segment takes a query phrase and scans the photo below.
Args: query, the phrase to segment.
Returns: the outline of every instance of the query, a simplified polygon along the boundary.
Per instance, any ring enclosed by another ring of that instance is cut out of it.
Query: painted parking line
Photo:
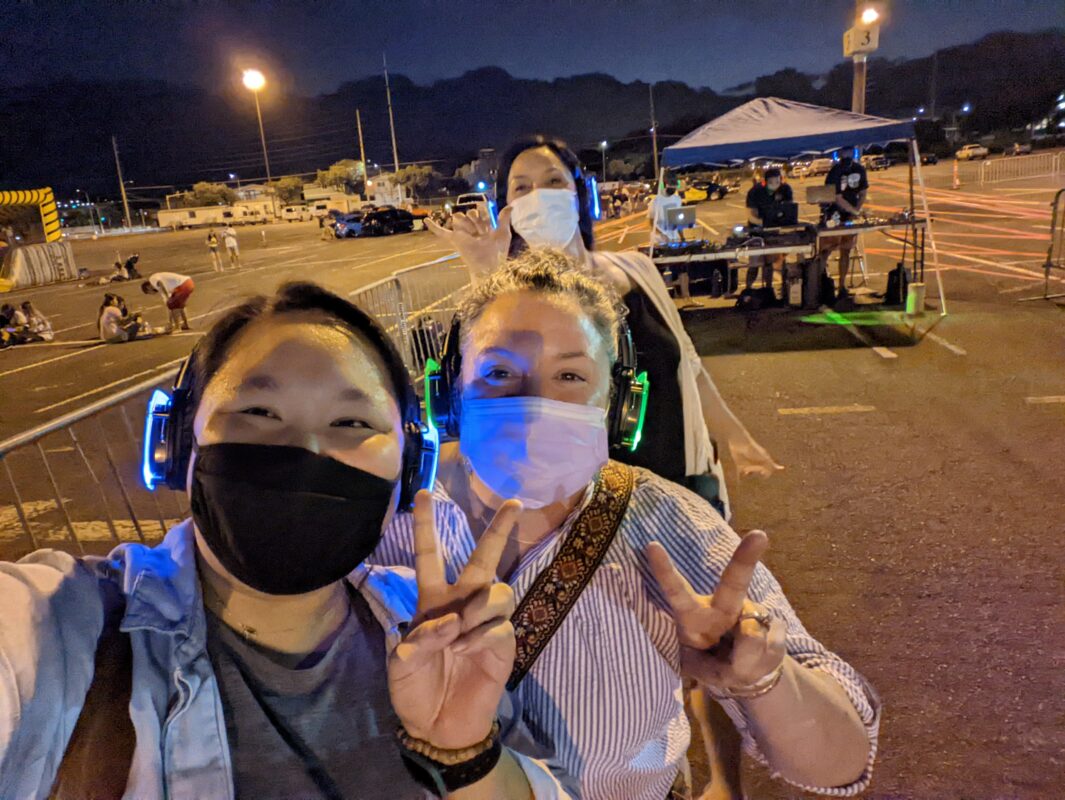
[[[0,377],[4,377],[31,369],[43,366],[94,351],[104,346],[104,342],[94,346],[85,348],[74,352],[33,363],[9,370],[0,373]]]
[[[865,346],[871,348],[873,352],[884,359],[895,359],[899,356],[887,347],[873,345],[868,336],[844,317],[826,306],[821,306],[822,313],[836,324],[842,327],[846,330],[858,341]]]
[[[125,377],[118,380],[72,397],[35,410],[36,415],[82,399],[135,379],[155,372],[164,371],[183,362],[185,358],[180,358]]]
[[[934,333],[930,332],[925,336],[959,356],[967,356],[967,351],[962,348],[952,343]]]
[[[1048,396],[1026,397],[1025,400],[1026,404],[1031,405],[1060,404],[1065,404],[1065,395],[1061,395],[1059,396]]]
[[[778,414],[789,416],[810,416],[855,413],[866,413],[875,411],[876,407],[868,405],[852,404],[851,405],[839,406],[803,407],[795,408],[777,408]]]

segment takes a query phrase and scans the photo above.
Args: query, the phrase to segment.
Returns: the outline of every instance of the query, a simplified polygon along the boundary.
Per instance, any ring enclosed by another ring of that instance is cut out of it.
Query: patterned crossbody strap
[[[517,643],[515,664],[507,685],[508,691],[516,688],[559,627],[594,574],[614,539],[626,511],[634,487],[634,473],[630,466],[611,461],[601,470],[590,500],[574,522],[555,558],[536,578],[512,616]]]

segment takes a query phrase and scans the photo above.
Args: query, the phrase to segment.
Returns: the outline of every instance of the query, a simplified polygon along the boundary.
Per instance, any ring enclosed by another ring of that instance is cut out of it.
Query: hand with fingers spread
[[[758,563],[768,547],[768,539],[762,531],[754,531],[744,536],[722,574],[717,590],[710,596],[698,594],[677,569],[666,550],[656,542],[649,544],[646,553],[652,570],[671,608],[681,646],[681,672],[716,690],[730,691],[753,686],[774,672],[782,663],[786,654],[786,627],[783,621],[773,617],[762,607],[747,598],[748,589]]]
[[[416,497],[414,508],[415,566],[418,592],[417,613],[407,633],[388,659],[388,678],[393,707],[409,735],[445,750],[458,750],[483,741],[490,731],[515,658],[515,640],[510,618],[515,606],[511,587],[495,581],[498,562],[522,506],[517,500],[504,503],[479,542],[456,583],[448,584],[435,526],[432,495],[424,489]]]
[[[431,232],[457,251],[473,276],[486,275],[495,270],[507,258],[512,236],[510,222],[512,208],[508,206],[500,210],[497,226],[493,228],[488,211],[475,208],[468,212],[453,215],[451,228],[446,228],[431,220],[425,222]]]

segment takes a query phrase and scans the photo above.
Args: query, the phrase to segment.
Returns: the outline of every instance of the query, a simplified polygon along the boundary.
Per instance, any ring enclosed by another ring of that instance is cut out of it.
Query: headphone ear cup
[[[188,481],[188,470],[194,444],[193,415],[188,413],[187,391],[175,391],[168,424],[167,439],[167,465],[165,481],[168,487],[175,490],[183,491],[187,489]]]
[[[414,419],[408,418],[403,427],[404,441],[400,481],[400,489],[399,506],[401,510],[409,509],[412,505],[416,494],[422,487],[421,460],[423,445],[423,434],[416,414]]]

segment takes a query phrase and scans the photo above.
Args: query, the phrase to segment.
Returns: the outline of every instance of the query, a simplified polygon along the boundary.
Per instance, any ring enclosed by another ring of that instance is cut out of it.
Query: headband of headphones
[[[194,351],[182,364],[170,395],[160,389],[155,390],[149,400],[145,422],[142,463],[142,477],[149,491],[162,483],[174,490],[186,490],[188,468],[194,446],[193,421],[195,410],[192,398],[196,368]],[[423,423],[416,392],[412,388],[406,395],[413,399],[401,410],[404,438],[399,506],[403,510],[409,509],[417,492],[424,488],[431,491],[435,483],[439,450],[439,437],[433,425]]]
[[[649,381],[646,371],[637,374],[636,351],[627,325],[621,321],[618,339],[618,358],[613,367],[611,378],[613,385],[611,405],[608,414],[608,430],[610,446],[615,449],[635,451],[641,442],[649,391]],[[425,385],[425,412],[430,425],[452,440],[460,437],[460,419],[461,335],[459,318],[456,314],[452,321],[440,362],[430,359],[426,362]]]

